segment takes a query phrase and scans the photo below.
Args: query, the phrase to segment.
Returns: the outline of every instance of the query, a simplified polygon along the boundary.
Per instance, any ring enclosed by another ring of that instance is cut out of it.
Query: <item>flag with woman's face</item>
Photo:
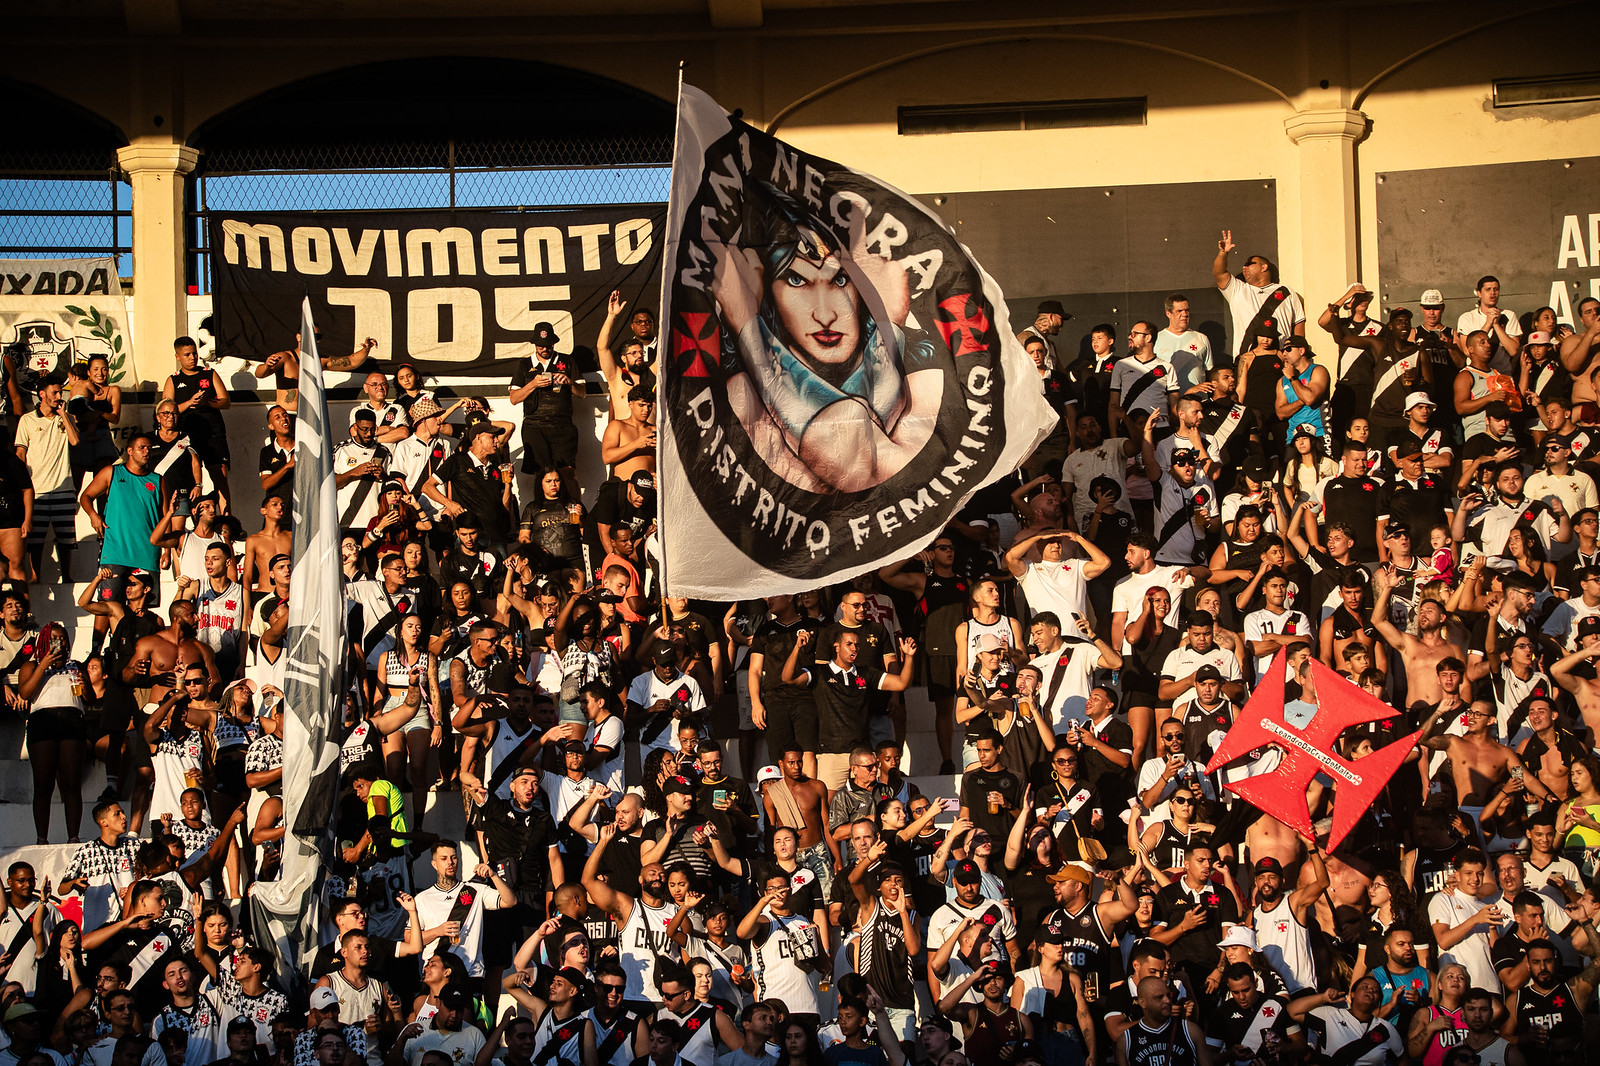
[[[658,380],[662,525],[666,585],[674,595],[733,598],[789,593],[842,580],[908,556],[925,546],[979,489],[1014,470],[1056,423],[1029,361],[1008,323],[1003,294],[939,218],[905,194],[872,177],[801,151],[729,116],[704,93],[686,86],[681,93],[663,287],[663,363]]]

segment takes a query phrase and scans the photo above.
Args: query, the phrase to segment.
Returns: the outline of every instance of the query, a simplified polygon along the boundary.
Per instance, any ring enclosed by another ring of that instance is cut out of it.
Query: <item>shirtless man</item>
[[[140,702],[147,709],[160,704],[176,687],[176,679],[191,663],[202,662],[207,670],[213,688],[221,682],[210,648],[196,640],[197,618],[195,600],[179,600],[170,605],[168,626],[138,641],[128,664],[123,668],[122,679],[125,684],[148,691]]]
[[[1551,669],[1552,678],[1574,696],[1585,725],[1591,730],[1600,732],[1600,680],[1588,678],[1574,672],[1580,664],[1600,657],[1600,634],[1591,631],[1583,638],[1579,648],[1554,664]]]
[[[1240,860],[1251,867],[1262,859],[1270,857],[1277,860],[1284,869],[1291,869],[1302,857],[1303,842],[1297,832],[1269,814],[1262,813],[1247,829],[1245,837],[1246,854]]]
[[[246,537],[241,583],[249,600],[257,593],[271,592],[270,562],[277,555],[291,553],[293,537],[285,522],[286,504],[282,496],[270,495],[263,500],[260,509],[263,520],[263,529]]]
[[[648,309],[637,309],[629,319],[627,337],[615,343],[612,338],[616,323],[627,305],[618,291],[613,291],[608,298],[607,315],[597,339],[597,355],[611,400],[610,419],[619,420],[629,417],[629,392],[639,384],[653,389],[654,374],[646,362],[647,346],[654,337],[655,329],[654,317]],[[614,344],[620,344],[621,354],[620,364],[613,350]]]
[[[612,476],[624,480],[637,471],[656,472],[657,427],[654,418],[655,397],[649,386],[640,384],[632,387],[627,394],[627,417],[613,419],[605,429],[601,446],[603,462],[612,467]]]
[[[1587,753],[1584,744],[1570,732],[1559,727],[1555,705],[1548,697],[1532,696],[1526,702],[1526,724],[1534,733],[1522,742],[1517,752],[1526,767],[1533,768],[1538,779],[1557,799],[1566,799],[1570,793],[1570,764]]]
[[[796,860],[819,875],[819,881],[830,881],[831,877],[822,875],[824,870],[830,874],[840,863],[838,845],[826,831],[827,788],[820,781],[806,777],[803,772],[802,752],[791,749],[783,753],[780,763],[783,775],[782,779],[767,782],[762,788],[762,802],[769,830],[781,825],[794,829],[798,836]]]
[[[1339,605],[1321,622],[1317,645],[1321,652],[1323,663],[1333,669],[1343,669],[1345,648],[1355,642],[1366,648],[1373,663],[1378,669],[1387,672],[1388,666],[1386,649],[1379,645],[1376,632],[1371,626],[1364,624],[1361,603],[1365,593],[1365,581],[1355,570],[1347,570],[1338,590]]]
[[[1445,693],[1438,680],[1437,667],[1439,662],[1449,656],[1465,660],[1465,652],[1446,638],[1448,619],[1441,604],[1432,599],[1423,599],[1417,608],[1418,636],[1401,631],[1390,621],[1389,602],[1394,585],[1394,576],[1390,568],[1380,568],[1373,575],[1374,600],[1371,615],[1372,625],[1388,645],[1399,653],[1407,675],[1407,700],[1435,705]]]
[[[275,373],[279,376],[276,391],[276,403],[290,413],[297,412],[298,388],[301,356],[301,335],[298,331],[295,336],[295,348],[291,351],[282,351],[274,353],[258,364],[252,372],[256,378],[263,379]],[[366,361],[377,346],[377,340],[369,337],[349,356],[323,356],[320,361],[324,370],[349,371],[356,369]],[[320,330],[316,339],[321,341]]]
[[[1454,781],[1460,809],[1475,820],[1497,789],[1511,779],[1513,770],[1522,771],[1521,759],[1510,748],[1492,739],[1488,733],[1495,720],[1493,704],[1477,699],[1466,710],[1467,731],[1464,736],[1436,736],[1423,742],[1430,751],[1445,751]],[[1523,775],[1529,792],[1541,799],[1550,799],[1548,791],[1532,777]]]

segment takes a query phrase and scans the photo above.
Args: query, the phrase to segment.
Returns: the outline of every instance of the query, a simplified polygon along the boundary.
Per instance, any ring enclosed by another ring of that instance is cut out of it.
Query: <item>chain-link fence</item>
[[[429,209],[521,209],[666,201],[670,180],[671,136],[636,135],[598,139],[508,140],[418,143],[376,143],[228,149],[206,154],[189,182],[189,283],[202,293],[211,290],[206,214],[217,211],[283,211]]]
[[[44,258],[62,256],[113,256],[120,272],[125,276],[131,274],[131,191],[113,167],[95,172],[0,173],[0,258]]]

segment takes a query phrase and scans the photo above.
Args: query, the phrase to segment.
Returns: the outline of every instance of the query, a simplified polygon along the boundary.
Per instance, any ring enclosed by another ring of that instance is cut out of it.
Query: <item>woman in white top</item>
[[[1340,467],[1326,455],[1324,439],[1308,431],[1297,431],[1290,444],[1290,450],[1281,479],[1286,499],[1294,506],[1303,501],[1316,499],[1316,488],[1323,480],[1339,475]],[[1318,516],[1311,508],[1307,508],[1304,519],[1307,524],[1305,534],[1311,544],[1320,544],[1316,529]]]
[[[1084,985],[1084,975],[1065,961],[1065,934],[1047,924],[1041,927],[1035,940],[1041,964],[1017,973],[1011,990],[1010,1003],[1013,1008],[1034,1018],[1034,1032],[1054,1035],[1076,1028],[1077,1038],[1087,1059],[1093,1061],[1094,1021],[1087,1008]]]
[[[379,655],[374,702],[382,714],[393,711],[406,704],[411,688],[421,686],[421,699],[402,728],[384,737],[383,746],[387,777],[400,782],[409,774],[413,797],[412,809],[420,826],[431,781],[428,773],[430,749],[438,747],[442,737],[441,703],[434,657],[425,647],[422,620],[418,614],[408,614],[397,625],[395,646]]]
[[[58,788],[63,802],[65,826],[70,843],[77,843],[82,814],[81,780],[87,743],[87,730],[83,701],[85,678],[83,665],[69,658],[67,634],[60,622],[47,623],[38,637],[33,659],[20,666],[18,696],[32,705],[26,724],[26,738],[34,783],[33,807],[38,846],[48,843],[52,796]]]

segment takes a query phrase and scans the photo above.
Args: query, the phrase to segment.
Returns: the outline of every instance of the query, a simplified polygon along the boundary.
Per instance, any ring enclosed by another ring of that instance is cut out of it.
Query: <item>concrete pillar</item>
[[[1366,133],[1367,115],[1349,108],[1303,109],[1284,121],[1286,132],[1298,148],[1300,193],[1299,198],[1302,268],[1298,275],[1310,322],[1358,276],[1358,231],[1355,145]],[[1314,336],[1314,326],[1308,325],[1308,337]]]
[[[186,312],[184,177],[194,169],[198,159],[198,150],[173,143],[136,143],[118,150],[118,161],[131,180],[134,298],[132,324],[134,367],[130,377],[141,384],[158,380],[171,371],[170,360],[172,339],[188,332]]]

